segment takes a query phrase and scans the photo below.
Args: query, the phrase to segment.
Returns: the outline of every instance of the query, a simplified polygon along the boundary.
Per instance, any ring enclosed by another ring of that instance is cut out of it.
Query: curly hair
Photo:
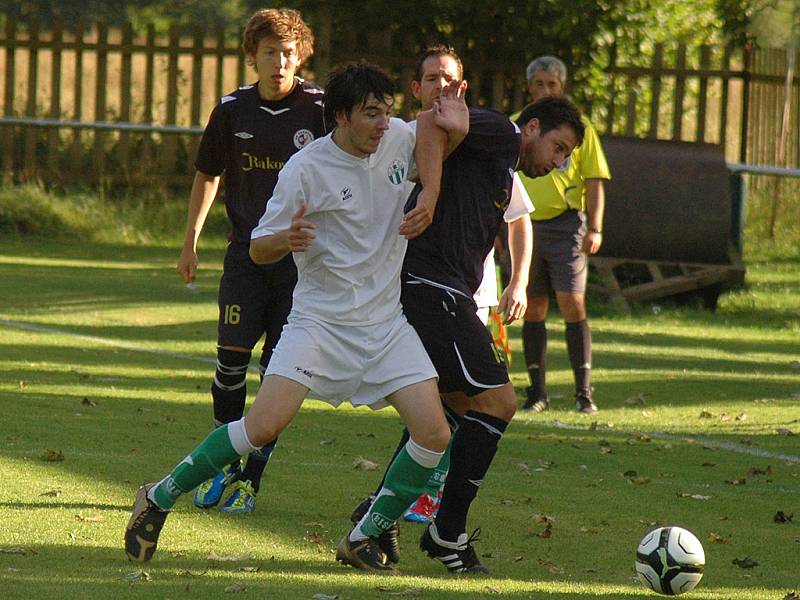
[[[246,54],[254,55],[261,39],[270,36],[276,37],[282,41],[296,41],[299,63],[303,64],[313,53],[314,36],[310,28],[303,20],[300,12],[294,9],[283,8],[279,9],[262,9],[255,12],[248,21],[245,27],[243,38],[243,48]]]

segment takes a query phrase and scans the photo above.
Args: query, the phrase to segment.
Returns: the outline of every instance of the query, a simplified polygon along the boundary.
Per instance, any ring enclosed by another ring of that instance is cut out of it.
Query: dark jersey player
[[[458,393],[468,396],[467,406],[450,446],[450,465],[438,514],[423,534],[419,545],[429,556],[442,562],[450,572],[486,572],[466,531],[467,514],[497,450],[498,443],[516,410],[516,395],[504,362],[494,344],[490,333],[477,314],[473,295],[482,281],[484,260],[492,246],[510,199],[514,170],[520,170],[530,177],[539,177],[562,164],[582,139],[584,129],[577,110],[566,98],[547,98],[525,108],[516,124],[497,111],[472,108],[469,112],[469,133],[443,164],[439,202],[431,225],[423,234],[409,242],[401,275],[403,312],[420,337],[438,373],[440,393],[445,397]],[[505,322],[522,317],[526,304],[511,298],[505,306]],[[398,558],[392,537],[385,534],[378,540],[387,557]],[[412,194],[407,209],[415,202]]]
[[[177,270],[186,283],[194,282],[198,263],[196,246],[209,210],[214,201],[220,180],[224,176],[226,209],[231,229],[218,295],[219,311],[216,370],[211,388],[215,423],[218,427],[242,417],[246,399],[246,378],[252,350],[263,334],[265,339],[260,360],[260,370],[263,375],[291,307],[292,292],[298,276],[291,255],[274,264],[257,266],[249,257],[250,234],[262,215],[278,179],[278,173],[291,155],[324,133],[322,113],[322,90],[296,77],[297,70],[313,51],[313,35],[297,11],[286,9],[269,9],[256,12],[245,26],[243,47],[248,63],[258,73],[259,81],[223,97],[212,113],[201,142],[195,164],[197,171],[192,190],[184,244]],[[227,487],[233,491],[220,510],[233,513],[253,512],[261,477],[275,443],[249,455],[243,468],[237,462],[197,488],[194,499],[197,507],[208,508],[218,504]]]

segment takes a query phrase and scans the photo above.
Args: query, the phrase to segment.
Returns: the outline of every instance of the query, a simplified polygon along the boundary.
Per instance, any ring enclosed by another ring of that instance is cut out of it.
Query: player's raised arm
[[[416,131],[417,139],[415,150],[415,160],[422,189],[419,193],[415,207],[406,214],[400,228],[400,233],[408,239],[412,239],[420,235],[432,222],[439,193],[442,171],[442,163],[449,154],[465,137],[469,128],[469,117],[464,98],[466,82],[454,82],[443,89],[434,109],[420,113],[417,119]]]
[[[280,260],[291,252],[303,252],[308,250],[316,236],[314,230],[317,226],[312,222],[304,218],[307,210],[306,204],[302,203],[298,211],[293,214],[290,227],[277,233],[251,239],[249,252],[252,260],[257,264],[273,263]]]

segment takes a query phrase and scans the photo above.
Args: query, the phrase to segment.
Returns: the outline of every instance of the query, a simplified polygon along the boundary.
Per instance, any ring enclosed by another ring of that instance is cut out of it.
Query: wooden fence
[[[200,132],[219,96],[250,79],[239,45],[241,32],[199,31],[183,36],[174,27],[165,35],[158,35],[152,26],[137,34],[130,26],[115,29],[96,24],[78,36],[56,25],[44,32],[36,23],[19,25],[9,18],[0,39],[0,96],[4,101],[0,117],[0,171],[15,181],[38,179],[54,185],[80,181],[103,185],[189,185]],[[607,57],[606,78],[582,97],[588,98],[587,109],[601,133],[722,144],[729,161],[777,165],[774,141],[781,120],[775,109],[783,102],[786,56],[768,51],[664,44],[642,49],[635,61],[621,59],[613,47]],[[401,91],[410,89],[416,51],[401,41],[378,35],[366,41],[333,38],[324,26],[317,28],[317,50],[304,75],[321,81],[332,64],[364,57],[385,67],[397,78]],[[464,65],[471,86],[468,101],[509,112],[521,108],[526,100],[525,64],[501,64],[488,58]],[[800,166],[800,85],[797,77],[793,83],[791,134],[782,166]],[[400,93],[397,105],[403,118],[412,114],[412,103]]]

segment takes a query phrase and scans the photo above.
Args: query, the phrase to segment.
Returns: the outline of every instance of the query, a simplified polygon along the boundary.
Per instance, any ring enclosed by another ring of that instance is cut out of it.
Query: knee
[[[415,440],[418,444],[431,451],[440,453],[445,451],[450,441],[451,432],[445,420],[440,426],[433,427],[418,439]]]
[[[260,448],[268,444],[276,439],[281,432],[270,423],[251,418],[249,414],[245,418],[245,430],[247,434],[248,440],[253,447]]]
[[[528,304],[523,318],[527,321],[542,321],[546,319],[548,310],[548,300],[546,296],[528,296]]]
[[[504,395],[501,401],[497,403],[497,414],[493,415],[509,423],[513,418],[517,409],[517,402],[516,395],[512,389],[512,394]]]

